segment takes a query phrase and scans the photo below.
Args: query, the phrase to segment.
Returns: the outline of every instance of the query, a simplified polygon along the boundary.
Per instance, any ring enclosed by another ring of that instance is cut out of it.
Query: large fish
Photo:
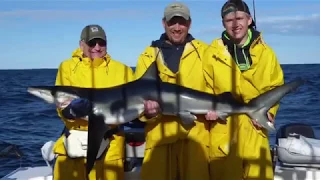
[[[296,80],[270,90],[252,100],[247,104],[236,100],[229,92],[218,95],[202,92],[192,89],[174,84],[163,82],[160,79],[156,62],[153,62],[142,77],[132,82],[117,86],[108,88],[85,88],[66,86],[34,86],[28,88],[28,92],[44,100],[49,103],[63,104],[65,100],[72,99],[78,97],[89,99],[93,103],[93,108],[88,120],[88,139],[87,162],[87,173],[90,172],[94,164],[99,150],[105,134],[109,129],[110,125],[119,125],[127,123],[139,117],[144,110],[144,100],[154,100],[159,102],[163,114],[168,115],[172,115],[180,117],[181,122],[186,128],[191,127],[197,118],[196,115],[201,115],[205,114],[209,111],[215,111],[220,119],[225,120],[229,116],[235,114],[247,114],[251,119],[255,119],[260,125],[270,131],[274,131],[275,127],[269,121],[267,117],[267,111],[282,99],[286,94],[300,86],[305,81],[301,80]]]

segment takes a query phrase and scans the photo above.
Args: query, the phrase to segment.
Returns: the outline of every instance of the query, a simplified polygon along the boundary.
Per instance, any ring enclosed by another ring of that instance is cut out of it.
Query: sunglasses
[[[100,47],[105,47],[106,45],[106,41],[102,39],[93,39],[89,41],[88,40],[87,44],[90,48],[91,46],[91,48],[96,46],[97,43]]]
[[[176,17],[178,16],[174,17],[168,21],[167,20],[167,25],[170,26],[174,25],[178,23],[180,25],[187,26],[189,22],[189,21],[185,19],[182,17]]]

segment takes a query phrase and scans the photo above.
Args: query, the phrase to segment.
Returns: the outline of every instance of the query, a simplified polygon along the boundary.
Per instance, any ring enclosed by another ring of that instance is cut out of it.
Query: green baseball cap
[[[183,17],[184,19],[189,20],[190,18],[190,11],[188,7],[184,4],[180,2],[173,2],[175,3],[170,3],[165,9],[164,14],[164,18],[168,21],[170,20],[175,16]]]
[[[88,26],[84,27],[81,33],[81,35],[80,39],[85,42],[87,43],[88,42],[93,39],[98,38],[102,39],[106,41],[106,34],[104,30],[101,26],[97,25],[86,25]]]

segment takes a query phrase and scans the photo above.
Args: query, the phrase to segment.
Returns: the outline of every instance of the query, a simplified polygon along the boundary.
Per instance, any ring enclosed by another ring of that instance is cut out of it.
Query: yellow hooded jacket
[[[133,80],[134,78],[133,72],[131,68],[117,61],[112,59],[108,54],[104,58],[96,59],[92,61],[88,58],[83,58],[81,49],[76,49],[72,54],[72,58],[62,62],[59,67],[56,79],[56,85],[75,86],[91,88],[102,88],[115,86],[119,85],[124,84]],[[121,135],[113,135],[114,141],[111,141],[110,148],[107,154],[106,159],[110,160],[114,160],[118,159],[123,158],[124,154],[124,137]],[[74,120],[66,119],[61,115],[61,111],[62,110],[58,109],[58,114],[64,123],[68,130],[87,130],[88,126],[87,121],[79,119]],[[66,153],[63,142],[63,134],[57,141],[54,148],[54,153],[61,155],[66,155]]]
[[[187,43],[181,58],[178,72],[174,73],[165,65],[161,51],[156,47],[149,46],[145,50],[139,57],[135,73],[137,79],[143,75],[152,62],[157,61],[157,63],[161,80],[165,82],[174,83],[191,88],[201,91],[209,91],[206,85],[202,71],[203,54],[208,45],[201,41],[197,40],[193,40]],[[193,138],[200,143],[208,145],[208,141],[209,133],[203,131],[208,124],[201,122],[201,117],[199,117],[199,122],[196,122],[197,125],[188,133],[185,128],[181,126],[181,122],[178,117],[172,116],[158,115],[157,117],[147,120],[147,118],[142,114],[139,120],[147,122],[145,127],[146,135],[146,148],[150,148],[161,145],[173,143],[180,139],[186,138],[188,136]]]
[[[263,40],[261,34],[252,43],[249,50],[252,60],[252,65],[247,71],[241,72],[237,65],[228,51],[221,38],[214,40],[206,52],[203,66],[206,81],[208,86],[212,89],[214,94],[220,94],[224,92],[232,92],[233,96],[247,103],[252,99],[256,97],[260,94],[284,83],[283,71],[273,51]],[[271,160],[268,139],[268,133],[264,130],[256,130],[253,126],[247,115],[240,115],[227,118],[227,125],[219,122],[213,123],[210,132],[210,156],[212,160],[211,169],[212,179],[236,179],[242,176],[246,178],[251,177],[258,177],[260,171],[261,163],[267,162],[270,166]],[[237,149],[235,153],[239,160],[239,165],[234,158],[227,162],[221,163],[221,158],[225,158],[231,151],[232,144],[236,144]],[[267,179],[273,178],[272,166],[267,168]],[[275,116],[280,104],[271,108],[269,112]],[[255,163],[251,164],[249,159],[260,159],[264,158],[265,162]],[[261,148],[267,151],[266,158],[262,157]],[[229,170],[233,172],[227,172]]]

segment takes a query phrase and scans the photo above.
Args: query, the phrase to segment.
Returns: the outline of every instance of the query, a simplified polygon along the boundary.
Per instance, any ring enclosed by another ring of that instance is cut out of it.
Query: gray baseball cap
[[[86,25],[88,26],[84,27],[81,33],[81,35],[80,39],[87,43],[88,42],[93,39],[98,38],[102,39],[106,41],[106,34],[104,30],[101,26],[97,25]]]
[[[190,9],[184,4],[180,2],[172,2],[174,3],[170,3],[165,9],[164,14],[164,18],[168,21],[170,20],[175,16],[183,17],[184,19],[189,20],[191,15],[190,14]]]

